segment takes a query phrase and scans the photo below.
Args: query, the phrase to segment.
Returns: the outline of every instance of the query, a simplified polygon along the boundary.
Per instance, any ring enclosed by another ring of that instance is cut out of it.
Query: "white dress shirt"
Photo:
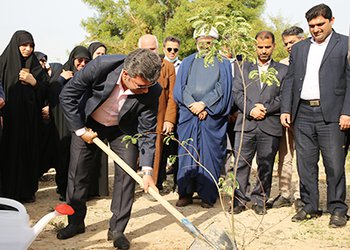
[[[319,71],[324,54],[332,34],[332,32],[325,40],[324,42],[320,44],[315,42],[312,38],[310,48],[308,55],[307,61],[306,72],[304,79],[300,98],[306,100],[311,100],[320,99],[319,75]]]
[[[258,69],[259,73],[260,83],[260,87],[262,88],[264,83],[262,82],[261,81],[261,75],[263,72],[267,72],[269,65],[270,67],[271,60],[271,59],[264,64],[262,64],[257,60]]]

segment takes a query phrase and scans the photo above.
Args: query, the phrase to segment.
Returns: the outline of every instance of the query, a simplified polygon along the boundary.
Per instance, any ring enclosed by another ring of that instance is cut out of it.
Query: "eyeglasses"
[[[75,58],[78,62],[80,65],[82,62],[86,62],[84,63],[86,64],[91,61],[89,59],[81,58]]]
[[[174,48],[168,47],[166,50],[170,53],[173,49],[174,53],[176,53],[180,50],[178,48]]]
[[[130,76],[127,80],[128,81],[133,83],[133,84],[137,86],[137,89],[146,89],[152,87],[157,84],[157,81],[152,83],[148,85],[140,85],[131,80]]]
[[[156,82],[154,82],[148,85],[140,85],[136,84],[138,89],[144,89],[152,87],[158,83]]]

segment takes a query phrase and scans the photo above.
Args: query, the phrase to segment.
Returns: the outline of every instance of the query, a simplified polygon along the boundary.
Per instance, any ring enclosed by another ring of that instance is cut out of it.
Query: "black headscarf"
[[[73,71],[74,73],[78,71],[74,65],[74,60],[77,58],[83,58],[89,60],[91,60],[91,56],[87,48],[83,47],[85,46],[76,46],[70,53],[68,61],[63,65],[63,69],[67,71]]]
[[[93,55],[98,48],[103,47],[105,48],[107,54],[107,48],[103,43],[99,42],[94,42],[90,44],[88,48],[88,52],[89,51],[92,59]]]
[[[49,63],[49,65],[51,69],[50,82],[51,82],[58,79],[57,78],[61,75],[63,65],[61,63],[57,63],[58,62],[54,63]],[[48,56],[44,53],[39,51],[35,51],[34,53],[39,61],[43,59],[46,61],[48,60]]]
[[[60,63],[49,63],[51,70],[50,82],[57,80],[60,75],[62,72],[63,65]]]
[[[45,59],[46,62],[48,60],[48,56],[45,54],[39,51],[35,51],[34,53],[37,58],[39,61],[43,59]]]
[[[39,83],[41,82],[46,83],[48,79],[48,75],[46,73],[42,68],[36,56],[32,53],[29,57],[25,58],[21,55],[19,48],[21,45],[28,44],[32,44],[34,50],[34,40],[32,36],[29,32],[23,30],[19,30],[14,33],[9,43],[5,49],[0,57],[0,79],[2,83],[4,90],[6,98],[8,98],[9,89],[16,84],[20,84],[19,77],[19,73],[22,68],[28,68],[30,72]]]

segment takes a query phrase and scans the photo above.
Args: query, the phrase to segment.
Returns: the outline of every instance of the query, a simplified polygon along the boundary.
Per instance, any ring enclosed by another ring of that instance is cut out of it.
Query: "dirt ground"
[[[328,224],[330,215],[326,213],[320,218],[301,223],[290,222],[295,212],[293,206],[288,208],[270,209],[265,216],[256,215],[251,209],[235,216],[235,233],[238,249],[350,249],[350,222],[345,228],[335,229],[328,228]],[[190,246],[194,240],[193,236],[184,229],[180,223],[157,202],[153,201],[137,187],[131,218],[125,232],[126,236],[131,242],[131,249],[150,249],[154,250],[161,249],[194,249]],[[58,217],[51,221],[35,240],[30,248],[34,250],[47,249],[115,249],[112,242],[107,240],[108,223],[111,215],[110,208],[111,196],[92,200],[88,202],[88,211],[86,219],[86,233],[78,235],[70,239],[60,241],[56,237],[56,230],[68,221],[63,217]],[[205,234],[210,235],[208,225],[215,229],[229,229],[229,224],[218,201],[212,209],[204,209],[199,204],[200,200],[195,200],[193,205],[177,209],[182,213],[197,227]],[[37,199],[35,203],[25,205],[32,225],[59,203],[55,188],[53,173],[46,182],[40,182],[40,189],[37,194]],[[326,189],[325,174],[320,173],[320,200],[321,208],[325,211]],[[166,186],[166,191],[163,197],[175,206],[178,194],[170,191],[171,179]],[[277,181],[276,174],[274,174],[273,183],[272,198],[277,194]],[[350,204],[348,195],[347,203]],[[350,189],[348,184],[347,189]]]

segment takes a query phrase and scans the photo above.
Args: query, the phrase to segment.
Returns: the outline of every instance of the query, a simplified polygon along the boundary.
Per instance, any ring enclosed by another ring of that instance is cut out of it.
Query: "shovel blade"
[[[223,230],[218,228],[213,224],[211,224],[205,231],[205,237],[212,243],[216,246],[216,249],[225,250],[236,250],[237,248],[236,244],[231,239],[227,233]],[[189,249],[192,250],[212,250],[214,246],[210,246],[208,243],[201,239],[197,238],[195,238],[195,239],[192,243]]]

